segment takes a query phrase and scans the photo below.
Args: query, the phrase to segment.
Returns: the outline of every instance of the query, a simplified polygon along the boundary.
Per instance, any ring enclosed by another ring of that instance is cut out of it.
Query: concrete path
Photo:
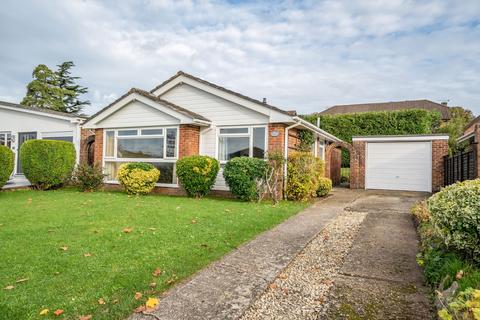
[[[238,319],[245,311],[264,291],[267,287],[298,253],[330,222],[360,195],[362,191],[351,191],[347,189],[339,189],[334,191],[332,196],[318,202],[301,213],[289,219],[275,228],[260,235],[193,276],[190,280],[173,288],[163,297],[157,310],[151,315],[135,314],[130,317],[131,320],[150,319]]]
[[[337,301],[328,312],[328,319],[433,319],[431,305],[427,297],[428,291],[424,285],[423,272],[416,262],[418,247],[417,234],[413,224],[410,209],[415,202],[427,195],[419,193],[397,192],[365,191],[363,195],[346,209],[351,211],[368,213],[350,251],[346,257],[331,293],[333,299]]]

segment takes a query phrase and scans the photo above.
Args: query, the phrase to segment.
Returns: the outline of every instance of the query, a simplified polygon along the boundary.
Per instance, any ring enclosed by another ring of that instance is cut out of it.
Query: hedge
[[[422,109],[410,109],[405,110],[382,112],[371,112],[333,115],[322,115],[314,114],[301,116],[306,120],[316,124],[319,117],[320,119],[320,127],[324,130],[347,142],[351,142],[353,136],[366,135],[390,135],[413,134],[428,134],[434,132],[439,126],[441,117],[439,111],[430,111]],[[349,167],[349,155],[346,151],[342,153],[342,167]]]
[[[0,189],[5,185],[14,169],[14,153],[8,147],[1,145],[0,146]]]
[[[237,157],[228,161],[225,166],[223,173],[226,182],[232,194],[237,198],[246,201],[250,201],[258,199],[259,195],[258,184],[258,180],[264,179],[267,168],[267,163],[262,159],[246,157]]]
[[[218,160],[211,157],[199,155],[193,155],[191,156],[185,157],[177,161],[176,166],[176,173],[180,183],[185,190],[188,196],[193,197],[201,197],[207,195],[213,186],[215,182],[220,166]]]
[[[20,157],[23,171],[26,177],[34,187],[44,190],[62,185],[66,180],[70,178],[75,165],[76,153],[73,143],[64,141],[46,140],[28,140],[21,145],[20,152]]]

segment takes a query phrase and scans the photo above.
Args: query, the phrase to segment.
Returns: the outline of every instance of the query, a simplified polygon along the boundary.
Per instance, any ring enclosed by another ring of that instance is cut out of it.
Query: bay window
[[[246,157],[264,158],[266,149],[266,126],[246,126],[244,127],[224,127],[218,129],[218,158],[220,162],[225,162],[235,157],[248,156]]]
[[[108,181],[112,182],[116,181],[116,175],[119,167],[122,163],[133,162],[145,162],[150,163],[160,170],[159,184],[176,184],[175,167],[175,163],[178,157],[178,149],[177,145],[178,141],[178,127],[167,127],[165,128],[122,129],[116,130],[105,130],[104,149],[104,166]]]

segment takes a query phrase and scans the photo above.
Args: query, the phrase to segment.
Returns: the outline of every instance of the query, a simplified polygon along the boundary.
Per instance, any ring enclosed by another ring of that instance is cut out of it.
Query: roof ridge
[[[50,109],[33,106],[28,106],[16,103],[0,100],[0,106],[2,105],[4,106],[33,111],[49,114],[63,116],[73,118],[77,118],[86,119],[87,117],[76,114],[69,113]]]
[[[277,107],[253,98],[247,96],[227,88],[218,85],[198,77],[192,75],[181,70],[179,70],[176,74],[161,83],[151,90],[150,89],[150,94],[164,86],[168,83],[174,79],[179,76],[184,76],[217,89],[223,91],[241,98],[258,104],[287,115],[292,116],[292,111],[288,111],[281,109]],[[297,115],[296,110],[294,115]]]

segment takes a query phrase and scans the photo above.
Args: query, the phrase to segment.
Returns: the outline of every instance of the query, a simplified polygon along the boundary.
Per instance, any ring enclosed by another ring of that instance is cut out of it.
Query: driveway
[[[424,285],[422,273],[415,260],[417,249],[417,235],[409,212],[413,203],[426,195],[417,193],[368,191],[336,189],[330,197],[319,201],[301,213],[289,219],[275,228],[260,235],[165,294],[161,299],[158,309],[149,314],[135,314],[130,319],[184,319],[388,319],[428,319],[432,316]]]

